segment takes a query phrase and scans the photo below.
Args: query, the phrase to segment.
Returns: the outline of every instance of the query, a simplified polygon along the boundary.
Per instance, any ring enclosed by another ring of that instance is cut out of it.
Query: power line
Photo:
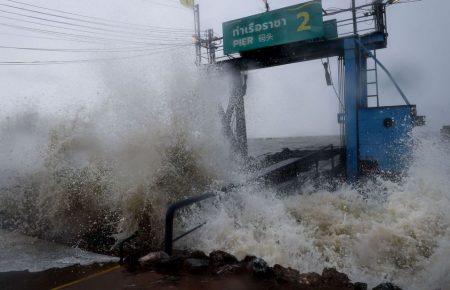
[[[75,37],[93,40],[95,41],[99,40],[103,40],[109,42],[121,42],[137,44],[146,45],[171,45],[175,43],[153,43],[137,41],[127,40],[125,39],[113,38],[97,37],[85,35],[75,34],[68,33],[48,30],[29,27],[17,25],[14,25],[6,23],[0,23],[0,26],[3,26],[12,28],[25,30],[34,32],[38,32],[46,34],[58,35],[65,36]]]
[[[134,29],[146,30],[151,29],[163,31],[188,31],[192,32],[192,29],[168,27],[149,25],[135,24],[126,22],[116,21],[98,17],[84,15],[46,7],[35,5],[13,0],[6,0],[6,1],[27,6],[60,13],[68,15],[76,16],[81,17],[88,19],[97,20],[95,21],[90,21],[78,18],[70,17],[59,15],[47,13],[10,5],[8,6],[10,7],[27,11],[37,13],[43,14],[55,17],[68,19],[81,22],[89,22],[87,23],[102,25],[107,26],[111,26],[112,24],[119,25],[123,27],[134,27]],[[103,22],[97,22],[101,20]]]
[[[61,21],[45,18],[33,16],[15,12],[9,11],[7,11],[0,9],[0,12],[11,14],[18,16],[35,19],[43,21],[78,27],[86,28],[90,29],[103,31],[124,34],[132,34],[142,36],[146,35],[150,36],[155,35],[155,34],[161,36],[161,34],[166,35],[168,35],[168,32],[156,31],[151,32],[156,34],[140,33],[137,33],[133,31],[119,30],[115,30],[104,28],[90,26],[63,21]],[[191,35],[189,33],[173,32],[169,33],[177,36],[187,35]],[[25,21],[20,19],[15,18],[9,18],[11,19],[21,21]],[[30,23],[35,23],[36,25],[35,21]]]
[[[0,18],[12,20],[22,22],[34,24],[49,27],[68,30],[85,33],[96,34],[99,32],[80,29],[68,27],[54,25],[43,23],[27,20],[19,18],[5,16],[0,14]],[[162,35],[155,35],[149,36],[138,34],[137,35],[141,36],[139,37],[135,36],[134,38],[148,39],[153,40],[157,39],[160,40],[186,40],[187,36],[183,37],[180,35],[169,36],[165,37]],[[15,14],[21,16],[21,14],[10,12],[5,11],[0,9],[0,12]],[[128,35],[125,33],[115,32],[120,35],[119,36],[125,37]],[[36,19],[40,19],[44,20],[46,19],[38,18]],[[37,17],[33,17],[31,18],[35,18]],[[48,20],[52,22],[54,21]],[[117,35],[113,35],[111,36],[115,36]],[[25,16],[27,15],[22,15]]]
[[[130,59],[150,56],[162,53],[166,53],[174,51],[182,47],[175,47],[170,49],[162,49],[157,51],[157,52],[146,54],[133,55],[120,57],[103,58],[91,59],[66,60],[50,61],[10,61],[0,62],[0,65],[12,66],[15,65],[19,66],[30,65],[34,66],[35,65],[46,65],[65,64],[84,63],[93,62],[112,61]]]
[[[89,52],[134,52],[147,51],[151,51],[159,49],[167,49],[162,47],[154,48],[156,47],[146,48],[129,47],[119,48],[87,48],[83,49],[61,48],[47,48],[29,47],[7,46],[0,46],[0,49],[24,50],[30,51],[34,51],[57,52],[84,52],[82,53]],[[185,47],[190,46],[193,44],[183,45],[174,45],[174,47],[180,47],[184,46]]]
[[[62,37],[63,36],[53,37],[48,37],[40,35],[25,35],[21,34],[11,33],[0,32],[1,35],[7,35],[15,37],[30,38],[42,39],[53,40],[69,42],[74,42],[88,44],[103,44],[103,45],[108,44],[110,43],[100,41],[86,40],[70,36],[66,36]],[[133,47],[137,48],[144,47],[149,47],[149,45],[133,45]]]

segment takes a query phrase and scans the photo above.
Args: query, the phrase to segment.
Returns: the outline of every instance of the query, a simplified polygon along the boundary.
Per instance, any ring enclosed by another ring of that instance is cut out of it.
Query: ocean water
[[[90,252],[84,251],[78,248],[65,246],[60,244],[53,243],[17,233],[0,230],[0,272],[23,271],[37,272],[53,268],[62,268],[77,264],[84,265],[91,264],[95,262],[102,263],[119,261],[116,257],[101,255]]]
[[[415,134],[416,146],[413,163],[406,178],[400,184],[380,179],[364,185],[360,190],[343,183],[337,191],[318,190],[311,186],[293,190],[290,195],[280,196],[275,191],[257,184],[248,185],[229,195],[223,195],[210,206],[200,207],[195,218],[187,217],[185,223],[193,225],[203,220],[209,221],[201,230],[186,243],[186,247],[194,247],[207,251],[219,249],[231,252],[241,258],[248,254],[262,257],[271,264],[279,264],[292,267],[303,272],[320,271],[325,267],[334,267],[348,274],[353,281],[366,281],[372,287],[383,281],[391,281],[407,289],[450,289],[450,159],[448,143],[440,138],[438,134],[419,129]],[[291,140],[277,142],[282,147]],[[272,141],[268,148],[273,148],[276,141]]]
[[[23,271],[37,272],[52,268],[62,268],[77,264],[84,265],[95,263],[111,262],[119,260],[114,257],[96,254],[92,252],[84,251],[75,245],[69,246],[58,243],[49,242],[35,237],[24,235],[16,231],[0,230],[0,272]],[[339,137],[333,136],[322,136],[318,137],[306,137],[267,139],[250,139],[250,154],[260,154],[272,152],[276,152],[286,147],[304,149],[310,149],[323,146],[337,141]],[[3,187],[17,186],[14,182],[15,171],[2,173],[3,180],[1,182]]]
[[[384,281],[391,281],[407,289],[450,290],[450,162],[449,147],[437,133],[415,132],[416,146],[413,163],[406,178],[400,184],[379,179],[366,184],[359,190],[345,183],[335,191],[318,190],[309,184],[281,196],[274,190],[261,184],[249,184],[233,192],[219,195],[217,199],[195,207],[177,223],[186,229],[207,220],[206,225],[193,235],[177,243],[178,247],[197,249],[207,252],[220,249],[242,258],[246,255],[255,255],[263,258],[270,264],[279,264],[292,267],[302,272],[320,271],[325,267],[333,267],[348,274],[353,281],[366,281],[372,286]],[[118,178],[109,171],[93,167],[87,172],[75,170],[61,180],[53,180],[55,174],[41,173],[29,176],[34,181],[23,188],[9,179],[2,191],[5,202],[1,202],[3,214],[7,208],[17,214],[14,221],[26,236],[15,233],[1,232],[0,247],[0,271],[25,270],[37,271],[52,267],[63,267],[76,263],[87,263],[108,261],[112,258],[88,253],[75,247],[86,242],[82,234],[99,233],[96,224],[114,224],[114,236],[126,235],[128,230],[138,229],[147,210],[156,218],[149,232],[149,239],[162,240],[161,226],[165,208],[170,201],[202,192],[202,183],[214,181],[199,163],[199,156],[175,146],[176,150],[160,151],[168,156],[161,159],[160,167],[169,171],[160,171],[155,183],[133,186],[123,194],[114,189]],[[337,137],[299,137],[282,140],[253,140],[256,154],[276,151],[287,146],[298,148],[312,148],[330,144]],[[49,238],[55,238],[71,247],[48,243],[28,236],[41,236],[43,230],[53,233]],[[246,173],[236,169],[221,176],[233,180],[244,177]],[[80,225],[69,231],[60,227],[75,223]],[[25,202],[33,195],[36,208]],[[24,192],[28,194],[15,195],[12,204],[10,193]],[[75,156],[82,156],[93,148],[84,149]],[[164,195],[177,190],[182,193],[168,197]],[[75,168],[70,158],[62,159]],[[60,166],[61,156],[57,155],[56,163]],[[105,214],[105,210],[116,214]],[[173,175],[174,171],[183,176]],[[171,186],[175,178],[177,183]],[[190,193],[184,193],[190,187]],[[146,207],[149,202],[153,207]]]

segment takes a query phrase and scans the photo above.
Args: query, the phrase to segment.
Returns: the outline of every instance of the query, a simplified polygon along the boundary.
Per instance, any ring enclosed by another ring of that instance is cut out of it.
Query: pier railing
[[[181,209],[210,198],[214,197],[216,195],[213,193],[206,193],[201,195],[184,199],[175,203],[171,204],[168,208],[166,212],[165,223],[164,251],[169,255],[171,255],[173,250],[173,243],[195,231],[207,223],[203,223],[189,230],[175,238],[173,238],[173,227],[175,215],[177,211]]]

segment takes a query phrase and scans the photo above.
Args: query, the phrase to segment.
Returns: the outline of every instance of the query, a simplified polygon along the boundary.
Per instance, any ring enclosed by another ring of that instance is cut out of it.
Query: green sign
[[[320,0],[316,0],[271,11],[223,23],[224,49],[225,54],[229,54],[283,44],[319,38],[323,38],[325,35],[322,12],[322,4]]]

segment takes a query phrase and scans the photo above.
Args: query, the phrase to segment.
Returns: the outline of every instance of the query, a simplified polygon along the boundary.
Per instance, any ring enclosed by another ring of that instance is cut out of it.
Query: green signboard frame
[[[325,37],[325,32],[322,11],[322,4],[321,0],[315,0],[251,16],[223,23],[223,32],[224,54],[230,54],[294,42],[316,39]]]

